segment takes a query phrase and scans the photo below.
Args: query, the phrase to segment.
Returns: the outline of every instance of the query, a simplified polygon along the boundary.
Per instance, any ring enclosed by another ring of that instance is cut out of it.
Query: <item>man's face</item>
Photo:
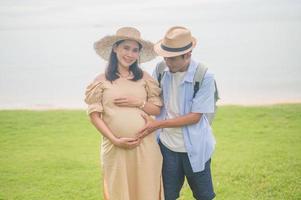
[[[164,57],[164,59],[171,73],[180,72],[186,71],[190,60],[187,55],[179,55],[181,56],[171,57]]]

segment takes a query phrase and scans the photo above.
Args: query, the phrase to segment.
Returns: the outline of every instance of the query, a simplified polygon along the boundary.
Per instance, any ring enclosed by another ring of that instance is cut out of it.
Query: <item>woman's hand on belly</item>
[[[137,138],[132,138],[122,137],[118,138],[116,137],[112,142],[114,145],[120,148],[127,149],[131,149],[135,148],[140,145],[141,140]]]
[[[143,104],[143,100],[137,97],[133,96],[124,96],[114,99],[114,103],[116,106],[125,107],[139,107]]]

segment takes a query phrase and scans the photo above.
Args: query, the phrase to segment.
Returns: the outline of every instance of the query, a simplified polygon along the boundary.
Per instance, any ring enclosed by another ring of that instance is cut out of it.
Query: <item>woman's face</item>
[[[116,53],[117,57],[119,66],[129,68],[130,64],[131,65],[138,59],[140,50],[139,49],[139,44],[135,41],[130,40],[126,40],[122,42],[117,46],[113,48],[113,50]]]

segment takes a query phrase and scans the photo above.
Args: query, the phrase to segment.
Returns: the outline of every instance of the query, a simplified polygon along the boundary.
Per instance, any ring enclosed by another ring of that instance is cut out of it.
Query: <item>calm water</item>
[[[139,28],[146,39],[156,41],[163,36],[168,27],[178,24],[189,27],[194,35],[198,40],[198,44],[192,55],[195,59],[204,62],[215,75],[219,87],[221,98],[220,104],[261,104],[283,102],[301,102],[301,37],[301,18],[297,11],[301,8],[300,4],[296,2],[297,8],[293,4],[287,4],[283,7],[269,9],[265,6],[258,16],[247,12],[251,4],[241,5],[237,8],[231,8],[229,14],[223,9],[237,4],[232,3],[219,5],[215,4],[208,4],[194,6],[183,10],[186,17],[182,18],[173,10],[168,11],[169,15],[164,18],[164,6],[142,7],[140,15],[147,12],[156,11],[153,17],[142,15],[140,19],[132,13],[128,14],[122,5],[113,9],[111,4],[104,4],[108,7],[93,7],[91,2],[101,6],[91,0],[89,6],[83,8],[79,5],[74,7],[72,13],[69,8],[57,6],[53,8],[32,3],[33,7],[28,12],[17,10],[13,7],[13,3],[0,7],[0,42],[1,46],[0,55],[0,108],[85,108],[83,101],[85,87],[97,73],[103,72],[105,64],[95,53],[92,47],[94,41],[107,34],[113,33],[119,26],[133,25]],[[120,11],[118,16],[103,16],[98,13],[98,9],[109,9]],[[151,73],[160,58],[144,64],[143,69]],[[124,19],[120,21],[120,12],[126,14]],[[200,9],[204,9],[205,13],[199,14]],[[36,16],[40,16],[36,21],[32,21]],[[64,16],[61,21],[59,16]],[[47,13],[43,15],[43,9]],[[68,10],[67,15],[64,9]]]

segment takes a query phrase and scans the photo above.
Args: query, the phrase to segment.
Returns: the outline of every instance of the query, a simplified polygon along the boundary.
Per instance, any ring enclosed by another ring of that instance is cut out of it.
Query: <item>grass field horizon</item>
[[[91,200],[102,199],[101,176],[99,149],[101,139],[100,135],[90,123],[84,110],[0,110],[0,200],[44,200],[66,199]],[[286,199],[292,200],[301,199],[301,136],[301,104],[281,104],[277,105],[244,106],[226,105],[220,106],[213,127],[214,132],[217,142],[216,149],[212,159],[212,169],[214,185],[218,200],[239,199],[247,200]],[[185,183],[182,190],[180,200],[186,200],[193,199],[187,183]]]

